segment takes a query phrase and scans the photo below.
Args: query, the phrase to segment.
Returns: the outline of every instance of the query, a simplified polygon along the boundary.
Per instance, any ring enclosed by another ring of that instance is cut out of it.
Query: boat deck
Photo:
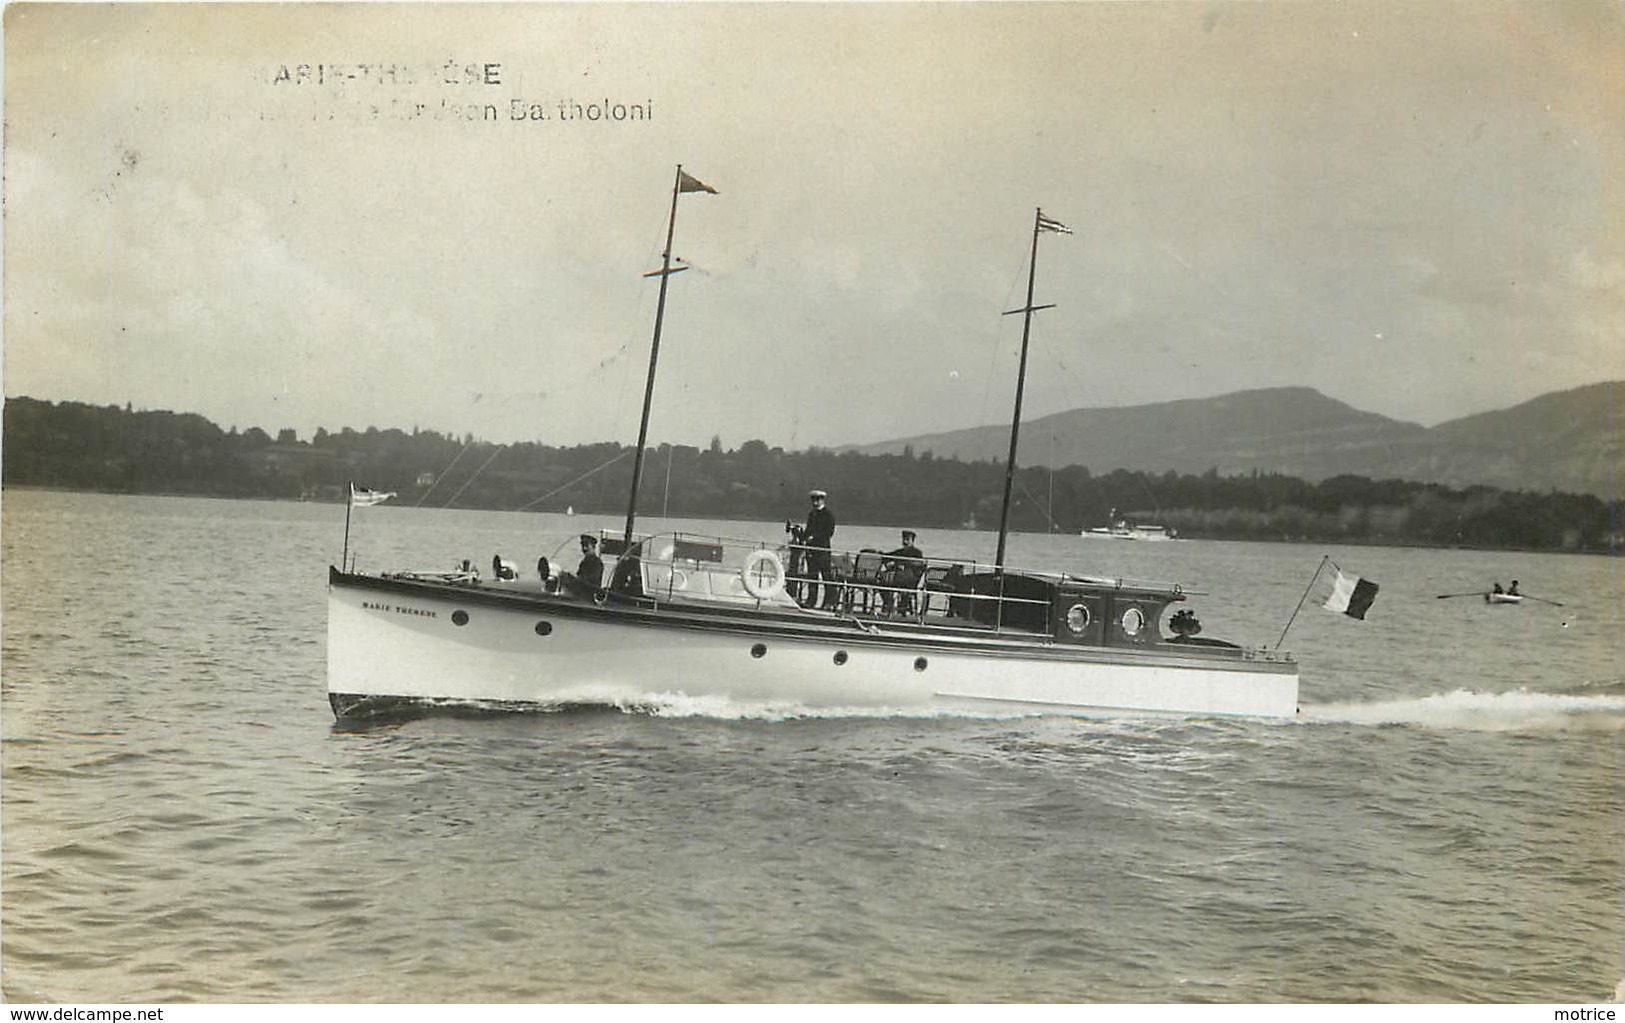
[[[921,641],[1121,653],[1221,660],[1290,661],[1279,653],[1194,636],[1201,626],[1185,611],[1168,623],[1174,634],[1162,634],[1166,608],[1187,598],[1178,584],[1005,569],[965,561],[919,558],[906,565],[878,550],[831,551],[831,578],[815,581],[796,570],[804,550],[787,545],[679,533],[639,537],[629,548],[617,537],[604,535],[608,585],[594,588],[568,572],[551,571],[542,558],[534,575],[518,578],[509,562],[495,558],[499,579],[484,579],[468,562],[452,572],[404,572],[364,578],[432,588],[464,599],[542,613],[593,616],[609,613],[724,629],[769,629],[786,635],[847,634],[882,641]]]

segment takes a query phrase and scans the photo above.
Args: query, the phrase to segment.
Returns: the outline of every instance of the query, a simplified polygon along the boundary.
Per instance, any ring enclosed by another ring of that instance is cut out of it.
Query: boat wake
[[[946,708],[925,710],[866,706],[838,707],[810,706],[790,701],[749,701],[720,696],[692,696],[681,693],[652,693],[615,701],[614,706],[623,712],[666,718],[706,718],[718,720],[780,722],[807,719],[922,719],[1010,720],[1036,716],[1026,712],[973,711]]]
[[[1342,702],[1303,706],[1295,720],[1274,722],[1286,725],[1345,724],[1372,726],[1417,726],[1436,729],[1499,732],[1582,731],[1625,733],[1625,687],[1607,683],[1602,693],[1551,693],[1520,689],[1492,694],[1464,689],[1422,697],[1370,702]],[[961,707],[913,708],[875,706],[814,706],[792,701],[754,701],[716,695],[694,696],[679,692],[579,693],[572,698],[546,703],[500,704],[478,701],[440,700],[414,702],[393,713],[374,714],[376,720],[410,719],[428,713],[476,716],[522,712],[550,714],[615,713],[661,718],[774,723],[807,720],[922,720],[1010,721],[1054,716],[1044,711],[1003,708],[972,709]],[[1204,716],[1098,712],[1075,717],[1104,725],[1127,721],[1188,722]]]
[[[1432,728],[1483,731],[1625,731],[1625,694],[1585,695],[1538,692],[1521,689],[1491,694],[1463,689],[1424,697],[1364,703],[1353,702],[1303,706],[1298,720],[1305,723],[1340,723],[1370,725],[1414,725]]]

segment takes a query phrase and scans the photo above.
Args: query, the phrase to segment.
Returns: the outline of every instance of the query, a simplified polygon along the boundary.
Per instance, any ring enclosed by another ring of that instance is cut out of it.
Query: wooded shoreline
[[[503,445],[420,430],[317,431],[308,441],[285,429],[275,438],[257,428],[224,431],[201,416],[14,398],[5,403],[3,481],[6,487],[231,498],[342,501],[347,483],[398,492],[403,505],[623,516],[634,448],[612,442],[559,448],[535,442]],[[1266,471],[1224,476],[1212,470],[1200,475],[1036,466],[1017,470],[1011,530],[1071,534],[1118,519],[1163,525],[1188,538],[1616,554],[1625,544],[1622,502],[1554,491],[1539,493],[1342,475],[1315,483]],[[753,439],[729,451],[715,438],[707,449],[663,444],[649,449],[638,503],[643,516],[774,522],[803,516],[807,488],[825,488],[842,523],[923,528],[995,528],[1005,468],[993,462],[961,462],[922,454],[868,455],[815,448],[791,453]]]

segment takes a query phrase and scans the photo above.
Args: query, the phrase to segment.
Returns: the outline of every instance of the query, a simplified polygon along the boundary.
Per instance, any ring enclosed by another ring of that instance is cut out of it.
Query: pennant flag
[[[364,488],[358,488],[352,483],[350,487],[350,505],[357,507],[368,507],[379,504],[396,496],[396,492],[379,492]]]
[[[1346,575],[1338,568],[1330,597],[1325,601],[1324,606],[1329,610],[1342,613],[1350,617],[1363,620],[1367,611],[1374,601],[1378,591],[1378,585],[1371,581],[1357,576]]]
[[[1072,234],[1073,230],[1060,222],[1044,215],[1040,213],[1037,220],[1039,230],[1062,234]]]
[[[680,170],[678,189],[680,193],[703,192],[711,194],[719,194],[717,190],[693,177],[686,172]]]

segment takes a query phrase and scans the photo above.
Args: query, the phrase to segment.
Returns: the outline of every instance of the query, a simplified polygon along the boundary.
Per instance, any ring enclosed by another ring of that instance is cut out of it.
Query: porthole
[[[1124,633],[1129,636],[1137,636],[1143,629],[1146,621],[1144,613],[1138,607],[1131,607],[1121,616],[1121,626]]]
[[[535,633],[539,636],[548,636],[552,631],[552,626],[550,622],[543,620],[537,622],[534,628]]]
[[[766,644],[758,643],[752,646],[750,652],[752,657],[759,659],[765,656],[767,649]]]
[[[451,618],[453,624],[460,627],[466,625],[469,620],[469,616],[467,612],[461,609],[457,609],[452,613]]]
[[[924,672],[928,666],[928,659],[922,656],[916,658],[914,662],[914,669],[918,672]]]
[[[848,659],[848,653],[843,650],[838,650],[833,656],[833,663],[838,666],[844,665]]]
[[[1092,616],[1088,606],[1080,602],[1072,605],[1068,608],[1065,617],[1067,627],[1073,634],[1083,634],[1092,622]]]

